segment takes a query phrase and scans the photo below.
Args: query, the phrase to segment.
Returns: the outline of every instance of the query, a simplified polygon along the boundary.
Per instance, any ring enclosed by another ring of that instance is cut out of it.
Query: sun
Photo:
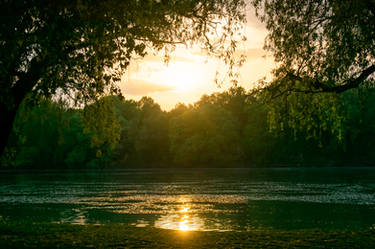
[[[143,61],[137,62],[133,62],[135,63],[130,70],[129,79],[152,83],[161,86],[167,86],[167,89],[171,89],[171,94],[178,93],[182,94],[197,91],[197,89],[202,89],[211,84],[214,80],[217,67],[217,62],[214,60],[209,60],[207,56],[203,56],[201,52],[185,48],[178,48],[171,57],[169,62],[166,64],[162,61],[161,55],[151,56],[145,57]]]
[[[205,84],[209,82],[210,71],[207,65],[199,61],[195,62],[194,61],[190,62],[173,61],[166,65],[159,72],[155,72],[151,75],[150,80],[159,84],[166,85],[171,87],[177,92],[188,92],[200,87]]]

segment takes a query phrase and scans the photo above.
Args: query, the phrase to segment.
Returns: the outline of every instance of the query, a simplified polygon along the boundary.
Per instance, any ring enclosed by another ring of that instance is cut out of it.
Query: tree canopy
[[[265,48],[272,52],[278,66],[275,72],[276,80],[269,87],[274,96],[295,92],[311,93],[320,92],[331,92],[340,93],[358,86],[367,80],[374,80],[375,67],[375,0],[302,0],[298,1],[286,0],[253,0],[252,2],[256,9],[258,17],[263,21],[270,32],[266,39]]]
[[[128,100],[114,96],[106,96],[82,109],[70,108],[64,103],[43,99],[38,106],[26,109],[24,103],[17,116],[15,124],[9,143],[10,152],[0,159],[1,166],[9,166],[29,168],[74,168],[110,167],[119,168],[150,167],[227,167],[314,166],[373,165],[375,161],[373,150],[375,143],[375,125],[373,121],[375,113],[375,87],[360,92],[350,91],[335,96],[315,94],[311,96],[308,117],[289,116],[280,126],[275,119],[278,115],[285,115],[284,109],[262,104],[262,99],[248,96],[248,92],[241,88],[232,88],[225,92],[202,96],[200,100],[191,105],[180,104],[168,112],[161,110],[159,105],[151,98],[145,97],[138,101]],[[105,111],[100,113],[98,122],[93,126],[87,126],[85,120],[97,112],[98,105],[104,105]],[[301,112],[302,104],[293,106],[292,112]],[[314,118],[320,120],[322,115],[328,116],[323,122],[315,122]],[[323,101],[327,103],[325,111],[318,103]],[[296,125],[304,126],[306,129],[296,129]],[[278,124],[281,129],[274,133]],[[275,112],[273,116],[269,115],[270,110]],[[293,96],[298,100],[301,96]]]
[[[0,155],[6,144],[16,112],[26,95],[41,96],[50,96],[57,93],[69,96],[78,103],[97,98],[106,93],[118,93],[119,89],[116,84],[132,58],[145,56],[148,48],[158,50],[180,44],[190,45],[199,44],[210,53],[225,60],[230,66],[234,65],[233,55],[239,33],[239,26],[244,19],[244,0],[227,0],[223,1],[211,0],[187,0],[183,1],[167,0],[149,0],[145,1],[133,0],[73,0],[59,1],[37,0],[12,0],[0,2],[0,114],[1,125],[0,140]],[[218,26],[221,26],[222,34],[219,38],[213,34]]]
[[[375,81],[375,0],[303,0],[299,1],[283,0],[251,0],[257,15],[264,23],[269,32],[263,47],[272,53],[277,65],[273,72],[275,78],[270,82],[261,82],[260,87],[253,92],[260,95],[269,105],[269,121],[270,129],[282,133],[292,127],[294,134],[300,133],[305,134],[306,139],[314,138],[321,140],[327,132],[333,133],[341,144],[347,140],[345,124],[349,114],[345,111],[349,103],[346,97],[352,95],[365,96],[364,91],[372,91]],[[355,91],[354,93],[342,94],[350,90]],[[362,116],[357,116],[361,122]]]

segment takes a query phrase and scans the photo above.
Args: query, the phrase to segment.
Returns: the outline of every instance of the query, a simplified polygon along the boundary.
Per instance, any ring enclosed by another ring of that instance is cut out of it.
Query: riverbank
[[[329,231],[321,230],[258,230],[247,232],[195,232],[191,231],[185,232],[159,229],[150,227],[142,228],[132,227],[125,225],[80,225],[58,224],[19,224],[2,222],[0,225],[0,248],[375,248],[375,233],[374,229],[352,231],[346,230],[333,230]]]

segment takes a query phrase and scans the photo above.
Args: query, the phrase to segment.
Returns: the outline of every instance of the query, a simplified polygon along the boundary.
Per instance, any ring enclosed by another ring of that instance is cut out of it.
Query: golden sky
[[[223,71],[223,63],[214,58],[206,56],[200,49],[188,49],[184,47],[177,47],[172,54],[169,62],[166,66],[161,55],[151,54],[142,59],[132,61],[127,72],[122,78],[121,87],[125,98],[138,100],[143,96],[148,96],[153,98],[165,110],[170,110],[178,103],[183,103],[188,104],[197,101],[202,95],[225,90],[231,86],[230,82],[220,87],[213,82],[217,71]],[[271,78],[270,72],[275,66],[273,58],[262,49],[265,36],[267,35],[267,31],[254,15],[253,11],[249,10],[247,16],[247,22],[245,28],[245,34],[248,40],[240,45],[240,53],[247,55],[246,62],[240,70],[239,85],[249,90],[260,79],[264,77]]]

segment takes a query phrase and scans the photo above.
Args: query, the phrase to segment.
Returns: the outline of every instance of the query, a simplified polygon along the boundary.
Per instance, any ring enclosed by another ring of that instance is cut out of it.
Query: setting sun
[[[197,88],[206,83],[209,79],[209,68],[210,66],[200,61],[184,62],[178,62],[172,62],[161,71],[156,73],[149,78],[152,80],[164,84],[173,88],[175,92],[182,93],[190,91]]]
[[[227,66],[220,60],[214,57],[207,56],[206,52],[197,47],[190,48],[183,46],[177,46],[175,51],[171,52],[169,63],[165,64],[163,60],[163,53],[150,53],[142,59],[132,61],[127,73],[123,76],[121,87],[125,97],[129,99],[139,99],[144,96],[149,96],[159,103],[163,110],[170,110],[179,102],[189,104],[199,100],[202,94],[209,94],[226,90],[233,85],[227,80]],[[257,81],[265,76],[269,78],[271,71],[275,65],[272,57],[265,57],[266,53],[262,48],[263,41],[267,33],[264,28],[251,23],[245,27],[244,33],[249,39],[239,46],[236,56],[245,55],[247,59],[244,65],[239,70],[239,85],[247,89],[252,88]],[[219,80],[224,80],[219,87],[215,82],[215,76],[218,71],[219,75]]]
[[[375,0],[303,0],[291,1],[269,0],[166,0],[44,1],[1,0],[0,70],[0,248],[237,248],[375,248]]]

